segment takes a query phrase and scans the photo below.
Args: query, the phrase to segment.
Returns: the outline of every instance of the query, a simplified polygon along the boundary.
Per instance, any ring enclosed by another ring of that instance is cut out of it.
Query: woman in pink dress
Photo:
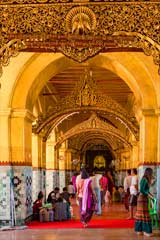
[[[71,179],[72,184],[73,184],[74,191],[75,195],[77,191],[76,182],[77,172],[76,174],[75,172]]]
[[[91,183],[92,181],[89,177],[89,175],[84,168],[83,170],[82,168],[81,174],[81,178],[78,184],[77,193],[77,197],[79,202],[80,214],[80,220],[84,227],[87,227],[88,225],[88,223],[91,219],[96,207],[96,199],[94,191],[93,191]]]

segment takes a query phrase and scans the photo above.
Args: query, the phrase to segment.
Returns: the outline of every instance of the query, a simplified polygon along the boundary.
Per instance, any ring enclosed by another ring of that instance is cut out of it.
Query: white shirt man
[[[130,215],[128,219],[132,219],[134,218],[133,215],[134,208],[137,204],[137,200],[138,188],[138,180],[137,171],[136,169],[132,169],[132,177],[130,189],[130,194],[129,205]]]
[[[124,191],[127,193],[130,189],[131,184],[132,180],[131,171],[129,168],[127,171],[127,175],[124,180]]]
[[[127,175],[124,180],[124,185],[123,183],[125,195],[124,201],[124,205],[126,210],[129,211],[129,201],[130,193],[130,189],[132,178],[131,173],[131,169],[128,169],[127,171]]]
[[[130,193],[131,195],[135,195],[136,196],[138,192],[138,177],[139,176],[136,175],[132,176],[131,180]]]

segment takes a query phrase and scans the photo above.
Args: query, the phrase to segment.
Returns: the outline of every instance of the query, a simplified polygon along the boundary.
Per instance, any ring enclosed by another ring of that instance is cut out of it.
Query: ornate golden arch
[[[107,133],[108,133],[117,138],[127,146],[130,147],[130,146],[129,142],[125,139],[125,136],[121,133],[122,132],[109,124],[102,121],[94,114],[92,114],[90,118],[87,120],[81,123],[76,125],[76,126],[69,130],[62,136],[60,136],[55,145],[60,145],[66,140],[73,136],[77,135],[81,133],[85,133],[90,132],[95,133],[99,132],[100,134],[104,135]]]
[[[22,0],[9,0],[8,5],[0,0],[0,21],[2,24],[0,31],[1,38],[0,51],[0,71],[2,74],[2,66],[9,64],[9,59],[19,51],[50,52],[60,52],[75,61],[82,62],[94,56],[100,52],[117,51],[142,51],[147,55],[152,55],[155,64],[160,66],[160,58],[159,15],[160,7],[159,3],[153,2],[125,2],[121,3],[99,1],[95,3],[91,1],[89,3],[84,1],[82,4],[78,5],[74,2],[69,3],[61,1],[57,4],[57,0],[36,0],[32,1]]]

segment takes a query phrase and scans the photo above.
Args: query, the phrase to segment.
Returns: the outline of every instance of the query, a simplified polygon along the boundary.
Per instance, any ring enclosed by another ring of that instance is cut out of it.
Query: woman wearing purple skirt
[[[84,168],[83,170],[82,168],[81,174],[81,178],[78,184],[77,194],[78,202],[79,200],[80,216],[80,220],[84,227],[87,227],[89,222],[90,221],[95,210],[96,204],[96,199],[94,191],[93,191],[91,183],[92,181],[89,177],[89,175]]]

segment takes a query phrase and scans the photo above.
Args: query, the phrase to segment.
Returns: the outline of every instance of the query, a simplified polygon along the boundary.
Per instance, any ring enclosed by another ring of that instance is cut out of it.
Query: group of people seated
[[[67,220],[71,219],[72,212],[72,208],[70,202],[70,195],[68,192],[66,187],[63,188],[63,192],[61,193],[60,194],[60,189],[57,187],[55,187],[55,189],[49,193],[47,199],[46,203],[43,203],[44,195],[42,191],[39,192],[37,200],[33,203],[33,218],[34,220],[38,220],[42,222],[51,221],[60,221]]]

